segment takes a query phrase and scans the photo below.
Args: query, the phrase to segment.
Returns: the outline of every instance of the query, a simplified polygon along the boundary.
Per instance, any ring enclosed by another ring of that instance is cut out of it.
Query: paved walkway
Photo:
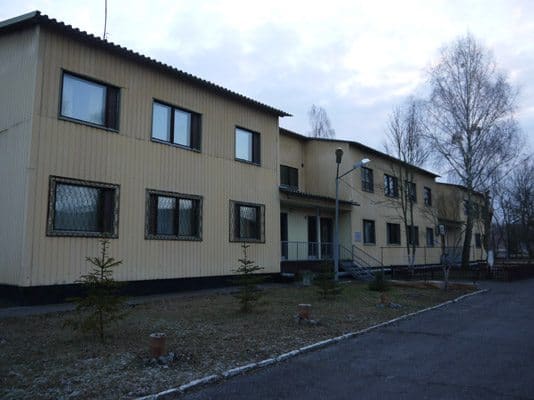
[[[484,283],[480,286],[490,287],[490,292],[472,297],[436,310],[431,311],[324,349],[297,357],[280,364],[226,381],[187,395],[183,399],[352,399],[534,399],[534,280],[509,283]]]

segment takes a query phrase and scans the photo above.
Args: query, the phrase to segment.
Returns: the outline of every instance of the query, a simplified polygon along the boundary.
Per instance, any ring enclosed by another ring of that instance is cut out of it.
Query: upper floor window
[[[147,190],[147,214],[146,233],[145,235],[147,239],[168,239],[201,240],[202,200],[201,196],[196,196],[150,190]]]
[[[261,150],[260,149],[260,134],[256,132],[251,131],[241,128],[235,128],[235,157],[237,160],[244,161],[260,165],[261,160],[260,159]]]
[[[398,197],[398,180],[396,177],[386,174],[384,174],[384,194],[389,197]]]
[[[390,244],[395,244],[400,245],[401,243],[400,230],[400,224],[389,223],[388,222],[386,227],[387,229],[387,243]]]
[[[118,237],[118,207],[119,185],[83,181],[65,178],[50,177],[49,207],[47,229],[47,234],[53,236],[113,237]]]
[[[115,130],[118,130],[119,120],[119,89],[116,87],[77,76],[64,72],[62,82],[61,105],[60,115],[63,117]]]
[[[291,189],[298,190],[298,169],[289,166],[281,165],[280,168],[280,182],[281,186]]]
[[[414,203],[418,202],[417,201],[417,197],[416,184],[413,182],[405,181],[405,183],[407,199]]]
[[[430,188],[426,187],[424,187],[424,205],[427,206],[432,206],[432,193]]]
[[[419,246],[419,233],[418,226],[413,226],[413,225],[407,227],[407,233],[406,231],[408,244],[411,245]]]
[[[375,221],[369,220],[363,220],[363,232],[364,244],[374,244],[376,243],[375,232]]]
[[[253,242],[265,242],[265,206],[260,204],[242,203],[240,202],[230,201],[230,241]]]
[[[155,140],[169,143],[185,147],[196,150],[200,150],[201,128],[201,118],[200,114],[178,108],[154,101],[153,105],[152,122],[152,138]]]
[[[369,168],[363,167],[361,167],[361,182],[362,190],[365,191],[370,192],[374,192],[374,183],[373,170]]]

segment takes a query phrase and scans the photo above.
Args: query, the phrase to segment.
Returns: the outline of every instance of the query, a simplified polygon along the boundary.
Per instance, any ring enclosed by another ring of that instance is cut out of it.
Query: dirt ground
[[[366,285],[354,282],[343,285],[344,290],[337,300],[320,300],[314,287],[294,287],[266,289],[261,303],[254,312],[244,314],[239,312],[237,301],[231,294],[213,294],[202,296],[160,298],[152,302],[131,307],[126,318],[109,328],[107,343],[101,344],[95,336],[75,332],[63,326],[65,319],[74,317],[71,311],[37,316],[0,319],[0,399],[38,399],[133,398],[175,387],[194,379],[244,364],[272,357],[305,345],[353,331],[454,298],[469,290],[458,289],[445,292],[435,289],[393,288],[386,294],[392,302],[400,304],[400,308],[379,307],[381,293],[369,291]],[[159,363],[149,357],[149,335],[154,332],[164,332],[167,337],[167,352],[175,353],[167,363]],[[312,319],[317,320],[318,324],[299,324],[296,319],[296,306],[300,303],[312,303]]]

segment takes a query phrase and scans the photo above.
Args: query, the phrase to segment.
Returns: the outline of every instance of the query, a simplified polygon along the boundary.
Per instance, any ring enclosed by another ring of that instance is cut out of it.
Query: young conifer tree
[[[124,309],[124,298],[117,294],[117,290],[120,284],[113,279],[113,269],[123,263],[122,260],[116,260],[108,255],[109,240],[100,240],[101,249],[99,257],[86,257],[87,262],[91,264],[92,268],[86,275],[82,275],[77,282],[81,285],[85,295],[74,299],[79,316],[79,320],[72,320],[67,323],[75,329],[79,329],[85,332],[90,331],[95,332],[103,343],[105,336],[105,329],[109,324],[117,321],[123,318],[125,314]]]
[[[255,304],[256,304],[263,294],[259,288],[258,285],[266,279],[262,276],[257,274],[257,272],[262,270],[265,268],[256,265],[255,261],[248,259],[247,250],[250,246],[244,243],[242,245],[243,257],[239,259],[239,266],[234,271],[238,276],[234,281],[239,287],[239,291],[234,295],[239,301],[241,312],[250,312]]]

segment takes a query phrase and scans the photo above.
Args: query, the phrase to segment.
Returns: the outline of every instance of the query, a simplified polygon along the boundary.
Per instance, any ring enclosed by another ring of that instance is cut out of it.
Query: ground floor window
[[[375,232],[375,221],[369,220],[363,220],[363,228],[364,244],[374,244],[376,243]]]
[[[118,237],[119,185],[56,177],[50,177],[49,186],[49,199],[47,229],[47,236],[74,236],[97,237],[109,237],[114,238]]]
[[[434,245],[434,229],[432,228],[426,228],[426,243],[427,247],[433,247]]]
[[[400,245],[401,244],[400,233],[400,224],[388,223],[387,224],[386,228],[387,238],[387,243],[390,244]]]
[[[146,229],[145,235],[147,239],[163,239],[186,240],[201,240],[202,200],[200,196],[152,190],[147,190]]]
[[[419,246],[419,233],[418,226],[409,226],[406,228],[408,232],[406,232],[408,244],[411,245]]]
[[[265,206],[260,204],[247,203],[234,201],[230,201],[230,241],[251,242],[265,242],[265,229],[264,225],[265,217]]]

